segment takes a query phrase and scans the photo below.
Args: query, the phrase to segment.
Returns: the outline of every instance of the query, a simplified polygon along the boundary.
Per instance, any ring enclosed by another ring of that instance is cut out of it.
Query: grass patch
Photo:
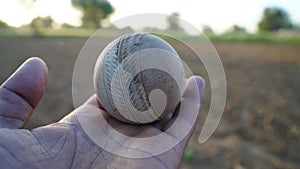
[[[246,33],[226,33],[228,34],[215,35],[211,34],[207,36],[212,42],[217,42],[248,43],[279,43],[296,44],[300,44],[300,34],[285,36],[280,36],[279,34],[271,33],[248,34]],[[2,28],[0,31],[0,37],[10,38],[13,37],[85,37],[89,37],[94,34],[98,30],[94,29],[73,28],[53,29],[41,29],[39,35],[37,36],[28,28]],[[103,29],[99,32],[97,32],[97,36],[104,38],[114,38],[127,33],[132,33],[132,31],[125,30],[109,29]],[[205,36],[191,36],[183,32],[172,32],[164,31],[158,36],[165,36],[161,34],[170,35],[176,35],[176,38],[180,38],[182,40],[206,40]],[[165,38],[171,38],[166,36]]]
[[[190,147],[188,147],[184,150],[183,159],[185,161],[192,161],[190,160],[194,159],[195,155],[195,150]]]
[[[234,42],[253,43],[281,43],[296,44],[300,44],[300,35],[296,36],[280,36],[276,34],[270,34],[272,33],[266,34],[241,34],[235,33],[237,34],[233,34],[213,35],[208,35],[208,38],[213,42]]]

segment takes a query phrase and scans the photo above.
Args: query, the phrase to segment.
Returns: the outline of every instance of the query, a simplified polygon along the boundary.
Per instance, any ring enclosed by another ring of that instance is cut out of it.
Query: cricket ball
[[[124,35],[116,39],[106,46],[99,56],[94,69],[94,84],[95,92],[101,104],[108,113],[115,118],[123,122],[133,124],[148,124],[160,120],[168,114],[173,113],[181,100],[182,91],[185,81],[185,77],[183,65],[178,54],[169,43],[155,35],[147,33],[138,33],[132,34]]]

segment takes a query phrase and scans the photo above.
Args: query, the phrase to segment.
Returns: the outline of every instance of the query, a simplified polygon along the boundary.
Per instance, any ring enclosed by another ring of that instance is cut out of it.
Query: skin
[[[38,168],[78,168],[82,169],[89,168],[99,168],[103,169],[118,168],[144,169],[161,168],[177,168],[179,167],[183,152],[190,138],[192,131],[174,148],[162,154],[152,157],[140,159],[136,159],[126,158],[109,153],[96,144],[89,138],[81,127],[77,118],[77,114],[84,114],[89,123],[97,123],[94,119],[95,112],[101,112],[108,123],[120,132],[132,137],[145,137],[158,134],[166,130],[176,118],[184,118],[188,120],[188,113],[192,111],[188,105],[200,105],[200,96],[203,96],[205,83],[203,79],[197,76],[193,76],[188,81],[183,96],[181,105],[184,111],[187,116],[179,116],[175,114],[163,123],[158,123],[154,125],[136,126],[123,123],[109,116],[98,101],[95,95],[91,96],[82,106],[76,109],[58,122],[31,130],[22,129],[29,119],[34,109],[38,104],[46,88],[48,76],[48,72],[46,64],[40,58],[29,58],[0,88],[0,164],[1,168],[29,168],[33,169]],[[197,85],[192,85],[193,80],[197,81]]]

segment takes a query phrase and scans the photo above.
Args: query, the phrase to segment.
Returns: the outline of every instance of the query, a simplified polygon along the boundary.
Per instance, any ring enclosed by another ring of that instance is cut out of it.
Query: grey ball
[[[108,113],[120,121],[132,124],[147,124],[161,119],[169,113],[173,113],[181,99],[181,93],[185,80],[184,70],[179,56],[172,46],[162,39],[154,35],[146,33],[136,33],[138,34],[123,35],[112,42],[103,50],[98,59],[95,66],[94,77],[94,87],[99,100]]]

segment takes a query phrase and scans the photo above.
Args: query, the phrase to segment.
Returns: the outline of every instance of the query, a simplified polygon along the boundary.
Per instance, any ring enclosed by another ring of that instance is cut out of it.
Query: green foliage
[[[76,27],[67,23],[63,23],[61,26],[62,30],[63,29],[67,28],[66,29],[72,28],[76,28]]]
[[[291,29],[292,27],[292,23],[287,12],[280,8],[275,7],[271,8],[266,8],[264,11],[263,16],[261,20],[258,24],[258,27],[261,32],[265,32],[276,31],[280,29]]]
[[[187,147],[184,152],[183,157],[183,158],[185,161],[189,161],[193,159],[195,156],[195,150],[191,149],[193,148]]]
[[[14,28],[10,27],[9,29],[1,29],[0,33],[0,37],[33,37],[31,36],[40,37],[40,36],[47,37],[79,37],[88,38],[97,31],[93,28],[88,29],[86,28],[64,27],[60,29],[53,29],[50,27],[44,27],[49,24],[37,24],[35,25],[27,25],[20,28]],[[220,42],[231,43],[274,43],[300,45],[300,33],[295,33],[290,36],[284,36],[279,32],[273,32],[271,33],[259,33],[255,34],[245,33],[227,33],[219,35],[220,34],[206,34],[210,41],[214,43]],[[117,37],[121,35],[135,32],[129,27],[123,28],[121,29],[114,26],[109,27],[101,28],[101,32],[97,33],[98,37],[111,39]],[[159,30],[152,28],[148,28],[149,32],[154,34],[169,42],[176,40],[166,35],[175,34],[170,30]],[[206,36],[200,35],[190,35],[183,33],[177,32],[175,37],[181,40],[193,41],[197,41],[206,40]],[[40,19],[36,19],[36,23],[40,23]],[[35,26],[37,25],[45,25],[43,26]],[[32,30],[36,30],[35,32]]]
[[[213,42],[224,42],[243,43],[274,43],[293,44],[300,44],[300,35],[296,36],[290,36],[292,37],[283,36],[285,37],[280,36],[276,33],[260,33],[256,34],[240,33],[230,33],[232,34],[213,35],[207,37]]]
[[[183,30],[183,29],[180,25],[179,20],[180,14],[178,12],[174,12],[167,18],[168,28],[170,30]]]
[[[82,19],[84,28],[85,27],[93,27],[100,28],[101,26],[101,21],[106,18],[111,14],[113,13],[114,9],[108,1],[104,0],[72,0],[73,7],[74,6],[78,8],[82,11],[83,15]]]
[[[233,25],[228,31],[228,33],[246,33],[247,32],[246,28],[238,25]]]
[[[39,17],[38,17],[32,20],[32,21],[29,26],[31,28],[33,36],[34,36],[38,37],[43,35],[44,34],[44,30],[47,29],[52,28],[52,26],[53,22],[54,22],[52,18],[48,16],[49,17],[43,17],[45,18]]]
[[[208,25],[204,25],[202,28],[202,32],[207,35],[213,35],[214,33],[213,29]]]
[[[0,20],[0,29],[3,28],[8,28],[10,26],[8,25],[7,24],[7,23],[3,21]]]
[[[300,24],[294,24],[293,29],[293,30],[298,31],[300,31]]]

